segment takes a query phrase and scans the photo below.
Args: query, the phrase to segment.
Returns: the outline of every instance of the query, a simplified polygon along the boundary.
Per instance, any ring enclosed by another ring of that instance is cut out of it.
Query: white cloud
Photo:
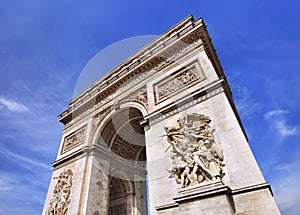
[[[1,97],[0,98],[0,103],[5,106],[8,110],[15,112],[21,112],[28,111],[29,109],[29,108],[22,104],[5,98]],[[1,107],[3,107],[2,105]]]
[[[0,202],[5,204],[0,205],[1,208],[0,213],[1,215],[12,214],[22,214],[26,215],[41,214],[37,212],[37,207],[39,208],[38,210],[40,211],[44,201],[46,194],[45,190],[48,186],[44,184],[46,183],[50,177],[47,173],[47,181],[45,179],[45,175],[44,171],[27,172],[18,173],[20,172],[4,171],[0,170],[0,194]]]
[[[275,127],[278,131],[282,137],[293,136],[300,134],[299,133],[299,127],[297,126],[288,126],[285,120],[279,120],[275,121]]]
[[[31,159],[22,155],[12,152],[4,148],[5,149],[2,149],[0,153],[1,153],[7,157],[12,158],[12,160],[16,161],[21,161],[21,164],[25,162],[25,163],[30,164],[35,166],[44,168],[49,170],[53,170],[52,169],[49,165],[39,161]],[[28,166],[27,164],[26,166]]]
[[[299,128],[298,126],[294,126],[288,125],[286,121],[283,116],[284,115],[289,113],[291,112],[287,110],[277,109],[278,110],[273,110],[268,112],[264,114],[264,119],[269,120],[273,119],[273,128],[275,128],[282,138],[284,138],[290,136],[294,136],[299,134]]]
[[[284,110],[279,109],[277,110],[270,111],[264,114],[264,118],[268,120],[269,119],[274,116],[276,116],[286,114],[290,112],[286,110]]]
[[[2,178],[0,178],[0,191],[3,191],[12,190],[13,188],[7,181]]]

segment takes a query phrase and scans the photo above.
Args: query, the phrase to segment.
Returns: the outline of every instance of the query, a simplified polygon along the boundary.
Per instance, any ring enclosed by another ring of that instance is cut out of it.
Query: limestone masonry
[[[233,101],[230,89],[216,53],[202,19],[194,20],[192,16],[188,16],[113,70],[69,102],[69,108],[59,115],[59,121],[64,124],[63,134],[56,161],[53,164],[54,169],[42,215],[142,215],[207,214],[272,215],[280,213],[273,198],[270,186],[265,180],[248,145],[247,138]]]

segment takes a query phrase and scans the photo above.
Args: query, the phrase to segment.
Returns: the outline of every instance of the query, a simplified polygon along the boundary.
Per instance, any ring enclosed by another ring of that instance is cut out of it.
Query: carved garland
[[[224,158],[221,146],[215,142],[213,134],[214,130],[210,125],[211,120],[210,117],[200,114],[195,113],[191,114],[185,114],[177,120],[177,123],[173,126],[165,127],[167,141],[170,145],[170,156],[172,160],[172,169],[169,171],[172,177],[174,177],[177,183],[183,188],[199,184],[205,181],[221,180],[224,175],[223,168],[225,166],[223,162]]]
[[[58,180],[53,192],[53,196],[49,204],[49,206],[47,210],[46,215],[66,215],[68,211],[68,206],[70,202],[70,195],[71,191],[73,174],[72,170],[68,169],[69,170],[64,170],[59,176],[54,178],[54,179],[58,179]]]

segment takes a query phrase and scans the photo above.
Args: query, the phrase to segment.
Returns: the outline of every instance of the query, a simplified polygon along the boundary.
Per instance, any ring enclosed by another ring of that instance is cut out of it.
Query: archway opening
[[[147,202],[146,179],[147,174],[146,167],[146,158],[145,135],[144,129],[141,123],[144,119],[142,114],[137,108],[126,108],[117,111],[108,121],[101,133],[101,142],[102,146],[106,146],[109,153],[110,168],[109,175],[110,182],[109,183],[109,197],[108,201],[109,205],[108,212],[109,215],[146,214],[147,214]]]

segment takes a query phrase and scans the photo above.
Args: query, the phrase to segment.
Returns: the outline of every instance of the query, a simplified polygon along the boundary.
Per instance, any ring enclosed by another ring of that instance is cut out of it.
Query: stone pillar
[[[108,214],[109,189],[109,177],[108,173],[109,167],[109,162],[100,158],[101,157],[94,155],[89,156],[88,173],[87,177],[88,183],[86,190],[86,205],[83,209],[83,214],[97,215]]]
[[[135,202],[136,208],[136,215],[146,215],[147,213],[147,200],[146,185],[146,181],[144,180],[142,181],[135,181],[135,198],[136,204]]]

